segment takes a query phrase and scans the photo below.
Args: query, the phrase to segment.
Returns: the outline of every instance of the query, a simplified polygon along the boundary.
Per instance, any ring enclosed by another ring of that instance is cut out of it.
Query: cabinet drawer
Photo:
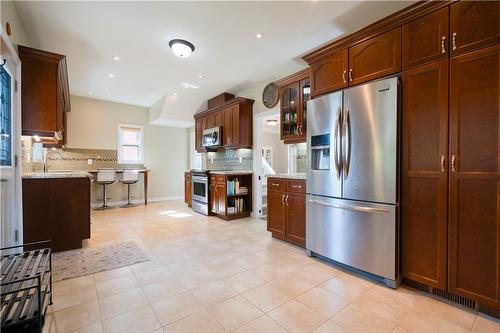
[[[287,192],[300,193],[306,193],[306,182],[302,180],[288,180],[287,183]]]
[[[286,188],[286,184],[285,180],[281,179],[273,178],[268,178],[268,191],[274,191],[285,192]]]
[[[225,185],[225,176],[223,175],[217,175],[217,182]]]

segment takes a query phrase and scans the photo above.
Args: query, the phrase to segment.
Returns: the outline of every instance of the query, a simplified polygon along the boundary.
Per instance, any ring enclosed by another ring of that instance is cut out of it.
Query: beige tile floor
[[[102,212],[92,212],[92,237],[84,246],[91,247],[113,242],[133,240],[150,256],[151,261],[60,282],[54,284],[54,304],[48,313],[44,332],[155,332],[339,332],[500,332],[500,321],[482,314],[447,303],[405,286],[393,290],[317,259],[307,257],[302,249],[271,238],[264,221],[251,218],[228,222],[212,217],[205,217],[194,213],[181,202],[170,202]]]

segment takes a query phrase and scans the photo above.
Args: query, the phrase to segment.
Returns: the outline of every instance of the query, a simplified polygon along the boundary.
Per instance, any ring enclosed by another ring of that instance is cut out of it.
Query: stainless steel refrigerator
[[[399,278],[398,259],[398,212],[399,200],[398,179],[399,171],[398,154],[399,144],[398,139],[399,79],[394,77],[328,94],[314,99],[308,102],[307,146],[308,150],[307,191],[306,247],[310,255],[316,254],[381,277],[388,286],[397,287]]]

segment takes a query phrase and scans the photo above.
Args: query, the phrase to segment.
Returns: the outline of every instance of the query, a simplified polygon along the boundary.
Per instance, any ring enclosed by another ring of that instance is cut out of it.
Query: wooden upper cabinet
[[[310,78],[299,80],[299,98],[300,102],[299,123],[299,134],[303,139],[305,143],[307,136],[307,103],[311,98],[311,89]]]
[[[34,49],[22,46],[18,46],[19,55],[22,65],[22,87],[21,91],[22,107],[22,135],[38,135],[44,137],[55,137],[62,140],[62,134],[64,130],[64,112],[70,111],[69,89],[65,55],[57,54]]]
[[[286,140],[295,139],[299,135],[298,131],[299,125],[299,118],[300,100],[299,96],[300,92],[300,86],[299,82],[295,82],[285,86],[281,89],[280,98],[280,118],[281,128],[280,132],[281,140]]]
[[[500,309],[500,187],[500,106],[500,44],[452,58],[450,68],[450,157],[449,250],[449,291],[479,302],[483,305]]]
[[[500,1],[461,1],[450,5],[450,32],[452,41],[451,46],[451,51],[452,55],[457,55],[494,44],[500,43]]]
[[[444,60],[403,72],[403,124],[401,202],[402,213],[401,228],[401,252],[402,274],[405,278],[445,290],[447,285],[447,241],[448,171],[447,167],[448,151],[448,60]]]
[[[349,48],[349,72],[348,70],[349,85],[353,85],[375,79],[399,72],[401,69],[401,27],[392,30],[362,42]]]
[[[348,85],[347,78],[349,54],[347,49],[311,64],[311,92],[312,96],[315,96],[333,91],[346,87]]]
[[[449,48],[449,9],[446,7],[415,20],[402,26],[402,63],[403,69],[415,67],[423,64],[448,58]]]

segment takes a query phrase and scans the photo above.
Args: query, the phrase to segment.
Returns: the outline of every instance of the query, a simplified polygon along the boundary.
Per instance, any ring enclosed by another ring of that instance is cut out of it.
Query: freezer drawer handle
[[[309,202],[312,203],[321,205],[329,207],[347,210],[359,212],[370,213],[390,213],[390,211],[386,209],[380,208],[376,208],[364,206],[343,205],[326,203],[318,200],[309,199]]]

